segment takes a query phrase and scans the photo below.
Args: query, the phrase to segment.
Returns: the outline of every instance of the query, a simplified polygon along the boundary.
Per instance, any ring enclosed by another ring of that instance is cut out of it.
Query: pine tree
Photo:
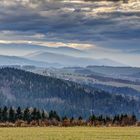
[[[41,114],[41,118],[44,120],[47,118],[45,113],[44,110],[43,110]]]
[[[73,122],[74,121],[74,117],[71,117],[70,120],[70,122]]]
[[[78,120],[82,120],[83,119],[80,115],[78,119]]]
[[[20,107],[18,107],[16,111],[16,119],[18,120],[22,120],[23,118],[23,114]]]
[[[2,120],[2,109],[0,107],[0,123]]]
[[[59,116],[56,112],[57,111],[50,111],[49,114],[49,118],[50,120],[55,119],[58,121],[60,121],[60,117]]]
[[[93,114],[94,115],[90,116],[89,120],[92,121],[94,121],[98,118]]]
[[[8,118],[9,122],[15,122],[15,112],[13,108],[11,107],[10,106],[9,113],[9,120]]]
[[[49,113],[49,120],[52,120],[54,116],[52,109]]]
[[[134,113],[133,112],[132,119],[134,123],[135,121],[136,123],[137,119]]]
[[[42,118],[41,113],[38,109],[36,113],[37,120],[43,119]]]
[[[37,109],[35,107],[31,113],[31,120],[37,120]]]
[[[29,108],[26,108],[24,111],[23,116],[23,120],[28,122],[28,124],[31,120],[31,116]]]
[[[98,117],[98,121],[103,121],[103,116],[101,115]]]
[[[68,119],[67,116],[65,116],[63,117],[62,118],[63,121]]]
[[[8,121],[8,108],[5,106],[2,111],[2,121],[4,122]]]

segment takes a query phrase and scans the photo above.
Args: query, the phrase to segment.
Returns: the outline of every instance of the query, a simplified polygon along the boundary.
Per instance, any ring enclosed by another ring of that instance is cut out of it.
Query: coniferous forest
[[[114,116],[117,114],[135,114],[138,118],[140,117],[138,111],[140,107],[140,103],[132,98],[126,97],[119,95],[115,95],[105,92],[101,90],[97,90],[93,88],[76,84],[76,83],[49,77],[36,74],[17,69],[11,68],[0,68],[0,106],[6,106],[8,107],[12,106],[16,108],[20,105],[21,108],[26,108],[27,106],[40,109],[47,110],[49,113],[52,109],[56,111],[62,116],[72,117],[76,118],[82,116],[85,120],[91,115],[91,111],[97,116],[101,115],[106,116]]]

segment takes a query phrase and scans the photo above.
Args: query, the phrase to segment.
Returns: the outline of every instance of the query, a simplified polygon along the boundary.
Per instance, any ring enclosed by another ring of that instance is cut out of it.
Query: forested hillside
[[[21,106],[22,108],[29,107],[35,107],[49,111],[52,110],[56,110],[61,116],[78,117],[76,116],[88,117],[91,113],[91,109],[94,114],[101,115],[112,115],[124,113],[130,114],[135,113],[139,118],[139,109],[140,105],[139,103],[139,99],[135,99],[127,97],[124,97],[120,95],[115,95],[107,93],[103,91],[98,91],[91,88],[81,86],[75,83],[44,76],[25,71],[12,68],[1,68],[0,71],[0,106],[11,106],[16,107]]]

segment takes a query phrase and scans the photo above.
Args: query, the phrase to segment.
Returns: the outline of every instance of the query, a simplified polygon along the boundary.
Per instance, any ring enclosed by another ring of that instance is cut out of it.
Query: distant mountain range
[[[1,55],[0,60],[4,66],[4,61],[6,66],[10,61],[10,64],[19,64],[23,65],[23,64],[27,65],[30,64],[37,66],[42,66],[44,67],[49,65],[45,63],[53,63],[53,68],[54,67],[62,66],[66,67],[67,66],[85,66],[92,65],[103,66],[101,65],[110,66],[125,66],[124,64],[108,59],[94,59],[90,58],[87,52],[82,50],[77,49],[65,46],[57,47],[50,47],[37,45],[25,44],[19,44],[21,45],[15,44],[0,44],[0,53],[5,55]],[[6,58],[6,54],[10,54],[11,56],[11,57],[7,56],[7,58]],[[21,55],[22,53],[27,55]],[[56,66],[54,64],[58,64]],[[12,57],[14,56],[16,56],[17,57]],[[40,63],[40,64],[38,63],[39,61]]]
[[[118,62],[107,59],[93,59],[81,57],[74,57],[66,55],[52,53],[44,52],[35,52],[37,53],[32,53],[23,57],[14,56],[10,56],[0,55],[0,65],[32,65],[38,67],[54,67],[58,68],[59,67],[76,66],[82,66],[86,67],[88,65],[107,66],[121,66],[124,64],[118,63]]]
[[[32,53],[25,56],[25,58],[27,58],[35,61],[39,61],[53,63],[58,63],[64,66],[82,66],[93,65],[104,66],[102,65],[111,66],[124,66],[124,65],[118,62],[108,59],[94,59],[83,57],[76,57],[60,54],[53,53],[47,52],[43,52],[39,51],[39,52]]]
[[[0,66],[8,65],[6,66],[15,65],[22,65],[20,66],[27,65],[32,65],[38,67],[60,67],[62,66],[56,63],[50,63],[38,61],[30,60],[25,58],[13,56],[8,56],[0,55]]]
[[[0,50],[1,54],[3,52],[7,52],[7,51],[11,52],[10,54],[12,55],[16,55],[16,53],[19,54],[17,53],[21,54],[23,52],[27,53],[25,54],[38,51],[47,52],[59,54],[63,54],[73,56],[77,55],[78,56],[87,56],[88,54],[84,51],[77,49],[66,46],[52,47],[43,46],[39,45],[23,44],[17,45],[19,44],[0,44]]]

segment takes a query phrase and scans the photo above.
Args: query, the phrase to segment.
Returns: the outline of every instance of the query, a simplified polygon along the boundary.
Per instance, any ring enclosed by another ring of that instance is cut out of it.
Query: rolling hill
[[[93,88],[88,87],[77,84],[76,83],[49,77],[40,75],[25,71],[11,68],[2,68],[0,71],[0,106],[8,105],[7,106],[35,107],[49,111],[50,110],[56,110],[62,116],[72,116],[76,117],[80,116],[86,117],[90,115],[92,109],[94,109],[94,113],[98,115],[100,114],[107,115],[111,115],[123,113],[132,114],[133,112],[139,117],[139,111],[140,103],[138,99],[137,100],[128,97],[124,97],[120,95],[116,95],[110,94],[101,90],[97,90]]]

